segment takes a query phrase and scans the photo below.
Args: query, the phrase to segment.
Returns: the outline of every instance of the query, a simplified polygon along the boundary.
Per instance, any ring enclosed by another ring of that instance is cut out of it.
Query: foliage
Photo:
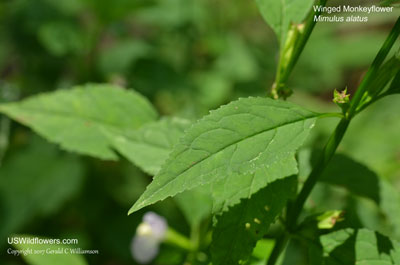
[[[194,125],[189,129],[174,148],[165,164],[141,197],[132,208],[130,212],[136,211],[169,196],[173,196],[185,190],[189,190],[201,185],[212,184],[214,189],[219,189],[219,185],[227,186],[226,181],[219,181],[232,175],[237,175],[244,179],[249,175],[252,184],[249,188],[248,196],[265,186],[265,180],[260,179],[261,175],[275,175],[274,177],[283,177],[296,173],[294,162],[281,164],[282,160],[287,162],[287,157],[294,157],[294,152],[302,142],[313,125],[314,119],[318,114],[304,110],[294,105],[269,99],[254,98],[240,99],[212,112]],[[236,183],[241,189],[245,188],[244,184]]]
[[[397,51],[400,20],[393,24],[396,15],[389,15],[377,23],[379,31],[355,29],[331,24],[317,26],[312,16],[320,14],[311,5],[326,5],[327,0],[259,0],[237,3],[207,0],[118,0],[114,2],[85,0],[15,0],[0,3],[0,133],[0,247],[5,248],[6,238],[17,232],[47,237],[79,238],[79,247],[98,250],[103,254],[96,256],[65,255],[23,256],[24,262],[34,265],[61,264],[132,264],[129,248],[134,234],[151,237],[158,224],[140,224],[144,208],[157,212],[165,222],[154,253],[161,251],[152,264],[283,264],[400,264],[400,200],[398,182],[400,175],[398,130],[400,63]],[[55,245],[43,246],[15,243],[15,249],[57,249]],[[0,258],[8,264],[21,264],[22,260],[1,252]],[[383,5],[395,5],[395,1],[382,1]],[[366,73],[359,72],[371,63]]]
[[[139,127],[145,123],[156,119],[157,115],[149,103],[139,95],[132,92],[126,92],[119,88],[97,85],[84,88],[75,88],[69,91],[58,91],[51,95],[43,95],[29,99],[18,104],[14,103],[3,104],[0,111],[7,114],[11,117],[26,125],[30,126],[40,134],[54,142],[59,143],[64,149],[94,156],[105,159],[115,159],[116,156],[110,148],[111,144],[108,139],[109,135],[116,131],[121,131],[126,133]],[[69,130],[65,128],[74,128]]]

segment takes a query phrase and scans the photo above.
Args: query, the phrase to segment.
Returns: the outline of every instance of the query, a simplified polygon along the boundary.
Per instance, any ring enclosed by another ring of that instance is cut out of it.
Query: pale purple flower
[[[137,227],[135,236],[133,237],[131,245],[131,252],[133,257],[138,263],[142,264],[146,264],[152,261],[157,255],[159,251],[159,246],[165,237],[168,226],[166,220],[162,217],[153,212],[147,212],[143,217],[142,223]]]

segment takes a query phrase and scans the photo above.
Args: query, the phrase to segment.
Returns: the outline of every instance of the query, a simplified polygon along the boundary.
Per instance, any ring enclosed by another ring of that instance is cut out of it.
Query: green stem
[[[349,124],[354,115],[354,112],[357,108],[359,103],[369,84],[373,79],[379,67],[383,62],[400,33],[400,16],[393,28],[376,57],[356,92],[355,96],[351,102],[350,108],[346,117],[343,117],[337,126],[335,130],[329,139],[325,147],[322,155],[306,181],[293,206],[288,216],[288,227],[291,229],[295,229],[296,224],[305,202],[316,183],[319,177],[333,156],[346,131]]]
[[[400,33],[400,16],[396,22],[392,29],[392,30],[382,46],[376,57],[367,72],[362,82],[359,86],[353,98],[349,109],[347,113],[348,117],[351,118],[356,114],[360,102],[366,90],[370,83],[375,77],[380,67],[384,61],[391,49],[398,37]]]
[[[186,263],[190,264],[194,263],[195,259],[196,259],[196,255],[199,248],[200,242],[200,225],[196,225],[192,227],[191,232],[190,238],[191,244],[191,248],[192,248],[187,255],[185,265]]]
[[[345,116],[341,113],[337,113],[333,112],[334,113],[322,113],[317,117],[320,118],[332,118],[334,117],[338,118],[342,118]]]
[[[364,103],[358,108],[357,109],[356,114],[357,114],[361,112],[368,107],[374,103],[385,97],[393,94],[397,92],[392,92],[394,91],[400,87],[400,69],[399,69],[393,79],[389,87],[385,93],[380,94],[373,99],[368,102]]]
[[[278,68],[274,84],[272,88],[272,95],[277,99],[280,95],[280,89],[285,87],[285,85],[305,46],[316,24],[316,21],[314,21],[314,16],[317,16],[321,14],[321,12],[311,10],[311,11],[303,22],[304,28],[299,28],[298,25],[293,25],[290,31],[294,34],[291,38],[295,38],[290,42],[291,47],[286,47],[287,43],[281,45],[285,45],[282,50],[278,64]],[[319,0],[315,5],[325,6],[328,0]],[[290,54],[288,57],[286,53],[290,50]],[[289,60],[286,63],[285,60]]]
[[[194,249],[194,247],[192,243],[188,238],[171,228],[168,228],[165,239],[164,238],[164,243],[176,246],[182,249],[189,251],[193,251]]]
[[[314,16],[318,16],[322,13],[318,11],[311,11],[305,21],[305,26],[304,30],[300,36],[299,35],[299,40],[296,42],[294,51],[291,59],[288,65],[287,69],[281,79],[284,83],[286,83],[300,56],[305,47],[306,44],[316,24],[316,21],[314,20]],[[327,0],[321,0],[315,5],[325,6],[327,2]]]
[[[400,33],[400,16],[393,28],[377,55],[359,87],[355,95],[350,104],[351,104],[346,116],[342,118],[327,143],[323,150],[323,152],[303,186],[298,196],[293,204],[288,205],[287,222],[287,227],[289,230],[289,234],[295,232],[297,228],[297,221],[304,207],[305,202],[313,189],[319,178],[335,153],[349,125],[351,120],[355,115],[361,100],[371,81],[373,81],[378,70],[382,64]],[[268,265],[274,265],[284,247],[281,244],[285,245],[287,241],[286,239],[287,235],[284,235],[277,239],[277,245],[273,251],[274,255],[271,254],[270,261],[268,261]]]
[[[323,151],[322,155],[304,184],[302,189],[293,205],[290,208],[288,219],[288,228],[294,231],[296,227],[298,218],[303,208],[305,202],[315,185],[319,177],[330,161],[334,154],[346,131],[351,120],[344,118],[342,118],[335,130],[329,139]]]
[[[284,233],[277,239],[271,254],[268,259],[267,265],[274,265],[277,261],[281,253],[285,247],[289,239],[289,235],[286,233]]]

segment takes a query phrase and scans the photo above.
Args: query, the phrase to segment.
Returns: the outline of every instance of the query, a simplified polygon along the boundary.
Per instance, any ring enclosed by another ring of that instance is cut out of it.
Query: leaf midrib
[[[183,170],[177,174],[176,175],[173,179],[168,180],[164,185],[155,192],[152,194],[145,200],[138,205],[145,205],[145,202],[148,201],[161,191],[160,190],[171,183],[173,183],[176,179],[187,171],[201,163],[207,159],[217,154],[233,145],[237,144],[248,139],[269,131],[272,130],[302,121],[304,121],[310,119],[315,118],[321,115],[322,114],[314,113],[313,112],[313,116],[303,116],[302,118],[274,126],[264,130],[255,133],[246,137],[247,138],[240,139],[223,147],[210,155],[208,155],[195,163],[194,165]],[[179,153],[175,156],[175,157],[179,155],[188,150],[188,148],[186,148]],[[165,172],[161,173],[165,175]],[[205,174],[200,175],[203,176],[207,174]],[[175,193],[176,194],[180,192]]]
[[[318,115],[310,117],[309,117],[292,121],[275,126],[269,128],[253,134],[246,137],[233,142],[221,148],[215,152],[210,154],[198,161],[191,167],[187,168],[178,174],[178,176],[182,175],[183,174],[188,170],[202,162],[207,159],[234,145],[238,144],[249,139],[257,136],[266,132],[282,127],[302,121],[303,121],[317,117]],[[177,155],[177,156],[182,153],[186,151],[191,148],[187,148]]]

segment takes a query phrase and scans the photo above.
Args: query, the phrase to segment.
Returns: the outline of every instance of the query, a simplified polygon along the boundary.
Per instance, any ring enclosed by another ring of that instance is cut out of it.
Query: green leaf
[[[399,254],[400,252],[400,244],[376,232],[365,229],[356,230],[350,229],[344,229],[320,237],[322,248],[323,246],[324,258],[324,264],[336,264],[345,265],[352,264],[375,265],[396,265],[400,264]]]
[[[352,121],[352,129],[350,129],[343,140],[341,151],[366,164],[370,168],[385,178],[389,178],[392,176],[400,176],[400,170],[398,156],[398,152],[400,148],[399,134],[400,128],[399,115],[400,111],[399,96],[389,96],[373,104],[359,114],[357,118]]]
[[[50,215],[57,211],[65,202],[76,194],[80,189],[83,182],[83,167],[79,160],[74,156],[70,155],[60,154],[54,146],[35,139],[32,144],[24,149],[23,151],[9,157],[0,169],[0,206],[4,215],[0,220],[0,240],[15,232],[34,218]],[[6,242],[2,241],[0,245]]]
[[[109,139],[116,150],[127,158],[133,163],[151,175],[154,175],[158,173],[162,165],[167,159],[169,154],[182,136],[183,136],[185,130],[190,126],[191,122],[185,119],[171,118],[164,118],[158,121],[149,123],[134,131],[119,132],[110,130],[109,133]]]
[[[379,207],[381,215],[385,218],[391,232],[396,238],[400,238],[400,194],[398,190],[389,183],[381,178],[374,172],[364,165],[342,154],[335,155],[330,163],[325,170],[321,177],[321,181],[330,184],[340,186],[345,188],[353,194],[367,198],[373,201]],[[372,227],[377,231],[379,227]]]
[[[291,23],[300,23],[304,19],[311,7],[314,1],[312,0],[255,0],[262,15],[264,19],[271,27],[273,29],[282,45],[283,45],[288,30]]]
[[[316,218],[318,222],[317,227],[320,229],[332,229],[335,225],[336,223],[341,221],[343,220],[342,215],[343,215],[343,211],[337,210],[331,210],[333,211],[328,211],[320,215]]]
[[[336,154],[332,159],[328,166],[324,171],[320,179],[323,182],[339,186],[344,187],[356,195],[366,197],[371,199],[379,204],[380,199],[379,188],[380,181],[378,176],[372,171],[361,163],[359,163],[345,155],[341,154]]]
[[[255,246],[253,251],[252,256],[263,260],[267,259],[272,251],[275,243],[275,240],[271,239],[262,239],[258,241],[257,240],[256,246]]]
[[[393,80],[391,83],[391,84],[386,93],[390,95],[391,94],[399,94],[400,92],[400,71],[399,69]]]
[[[184,135],[184,131],[190,126],[191,122],[185,119],[173,118],[164,118],[158,121],[149,123],[134,131],[130,131],[115,138],[115,133],[110,133],[110,140],[117,151],[129,159],[133,163],[151,175],[155,175],[167,159],[169,154],[182,136]],[[199,187],[189,192],[185,192],[180,194],[174,198],[189,223],[193,227],[198,226],[203,219],[210,215],[212,203],[210,199],[210,194],[209,190]]]
[[[40,135],[53,142],[60,144],[64,149],[105,159],[117,159],[116,153],[110,148],[111,143],[105,131],[123,132],[136,129],[148,122],[155,120],[158,115],[147,100],[136,92],[109,85],[98,85],[92,84],[73,88],[69,90],[59,90],[52,93],[42,94],[19,102],[0,105],[0,111],[14,119],[31,128]]]
[[[383,64],[378,71],[373,81],[369,84],[368,88],[363,96],[360,104],[359,109],[362,109],[365,105],[370,103],[377,99],[379,94],[391,83],[391,87],[389,87],[387,93],[393,93],[391,90],[393,86],[396,86],[396,82],[398,85],[399,79],[398,75],[400,67],[400,59],[394,56]],[[395,78],[396,76],[397,74],[397,78]]]
[[[297,178],[293,176],[284,179],[278,180],[272,183],[252,196],[251,198],[242,200],[241,203],[234,206],[217,218],[218,222],[214,230],[211,248],[212,258],[213,265],[222,265],[241,264],[251,256],[253,249],[258,241],[267,233],[269,226],[282,211],[285,206],[287,201],[295,196],[297,189]]]
[[[354,246],[355,242],[354,231],[353,229],[344,229],[327,234],[320,237],[320,241],[323,249],[325,264],[355,264],[355,251]],[[329,262],[332,258],[337,263]]]
[[[21,251],[27,251],[28,255],[21,255],[26,262],[31,265],[55,265],[53,264],[62,265],[88,265],[83,255],[70,253],[70,251],[74,251],[74,249],[65,245],[59,244],[54,244],[49,243],[45,244],[31,244],[27,243],[23,243],[13,244],[15,248]],[[49,240],[51,239],[41,238],[37,237],[28,235],[16,235],[15,237],[22,239],[28,238],[34,241],[36,238],[44,240]],[[44,254],[29,254],[29,251],[40,253],[40,252],[44,252]],[[48,253],[53,252],[53,255]]]
[[[211,183],[213,184],[233,174],[242,175],[251,174],[262,168],[266,169],[284,157],[294,156],[294,152],[302,143],[313,126],[315,119],[319,114],[304,109],[288,102],[278,101],[267,98],[246,98],[240,99],[213,111],[195,124],[187,131],[185,135],[175,147],[168,160],[140,198],[128,212],[131,213],[156,202],[190,189]]]

